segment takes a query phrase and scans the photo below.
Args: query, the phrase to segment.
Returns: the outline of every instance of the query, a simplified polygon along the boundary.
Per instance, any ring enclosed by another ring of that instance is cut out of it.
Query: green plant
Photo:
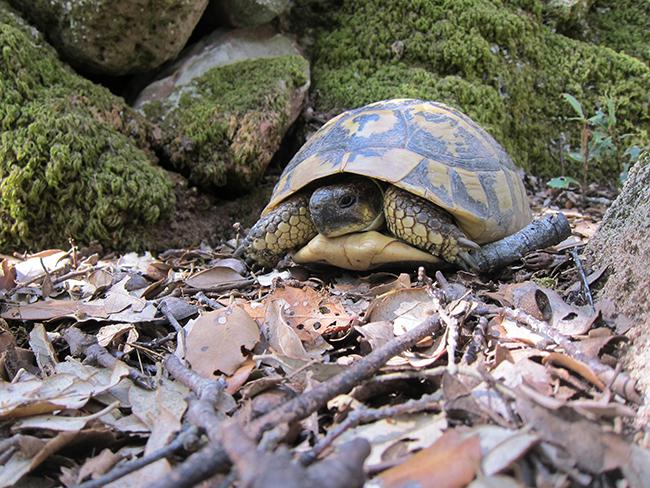
[[[584,193],[588,178],[590,162],[617,157],[617,146],[615,142],[614,129],[617,123],[615,102],[610,98],[606,98],[605,109],[600,106],[593,116],[587,117],[580,102],[572,94],[564,93],[563,97],[569,104],[577,115],[568,119],[577,121],[581,125],[580,136],[580,147],[578,151],[573,151],[569,149],[567,155],[569,159],[582,165],[581,180],[581,188]]]

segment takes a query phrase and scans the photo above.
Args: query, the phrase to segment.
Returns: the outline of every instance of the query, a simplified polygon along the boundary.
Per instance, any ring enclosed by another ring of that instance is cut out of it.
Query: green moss
[[[443,0],[397,0],[390,2],[375,0],[345,1],[339,9],[331,9],[330,27],[317,31],[314,45],[313,90],[317,108],[322,111],[334,112],[389,97],[417,97],[442,101],[458,107],[484,126],[502,143],[520,165],[531,172],[545,176],[556,176],[560,173],[558,140],[563,131],[574,146],[578,144],[578,127],[565,119],[573,115],[561,96],[562,92],[570,92],[581,101],[586,111],[593,112],[606,94],[614,98],[618,106],[619,131],[636,133],[638,128],[650,122],[650,104],[647,88],[650,84],[650,69],[638,60],[603,47],[574,40],[555,33],[543,25],[541,3],[533,1]],[[607,179],[620,170],[613,161],[592,170],[592,179]],[[568,174],[578,175],[580,167],[568,167]]]
[[[205,188],[228,186],[229,191],[250,188],[259,178],[279,145],[289,123],[292,93],[307,82],[308,62],[300,56],[289,55],[277,57],[249,60],[211,69],[188,85],[183,87],[177,102],[172,97],[164,102],[155,102],[145,105],[144,112],[150,119],[159,121],[165,133],[173,135],[171,139],[166,141],[166,150],[174,167],[188,174],[190,181]]]
[[[593,36],[595,42],[643,60],[646,64],[650,64],[650,0],[598,0],[594,6],[588,20],[594,31]]]
[[[65,246],[70,236],[82,244],[95,240],[110,248],[139,246],[141,225],[155,221],[173,207],[174,199],[171,184],[162,171],[151,164],[150,155],[137,147],[134,141],[145,148],[150,129],[140,118],[106,90],[80,78],[58,61],[54,52],[43,42],[41,37],[13,15],[9,9],[0,2],[0,194],[0,247],[6,250],[20,248],[38,249],[44,246]]]

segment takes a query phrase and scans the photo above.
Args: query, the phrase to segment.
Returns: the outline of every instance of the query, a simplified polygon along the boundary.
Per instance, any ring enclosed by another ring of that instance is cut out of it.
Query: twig
[[[112,370],[119,360],[114,357],[107,349],[97,343],[96,337],[84,333],[75,327],[70,327],[63,331],[62,335],[68,344],[73,355],[82,354],[86,355],[86,360],[94,362]],[[138,385],[146,389],[150,390],[154,388],[154,381],[151,377],[146,376],[136,369],[126,365],[129,372],[128,377]]]
[[[195,297],[199,303],[203,304],[208,306],[214,310],[222,308],[224,308],[224,305],[213,299],[208,297],[202,292],[198,292],[195,296]]]
[[[507,265],[520,259],[529,252],[557,244],[568,237],[571,231],[568,221],[562,213],[555,213],[534,221],[516,233],[492,243],[482,246],[480,250],[474,251],[469,253],[476,263],[479,272],[486,273]]]
[[[577,252],[575,246],[570,252],[576,266],[580,279],[582,286],[583,291],[586,298],[592,310],[596,311],[595,310],[593,299],[588,280],[583,266],[580,258]]]
[[[120,464],[107,473],[96,479],[85,482],[75,486],[77,488],[100,488],[114,481],[157,461],[168,457],[177,451],[197,442],[198,440],[198,428],[191,426],[180,432],[174,440],[168,445],[140,458]]]
[[[488,319],[484,316],[479,316],[478,322],[473,331],[471,340],[467,347],[463,356],[461,362],[468,364],[472,364],[477,358],[478,352],[485,343],[485,336],[488,324]]]
[[[177,333],[178,343],[178,349],[182,357],[186,357],[186,335],[185,330],[180,324],[173,314],[169,309],[167,302],[162,301],[158,307],[158,309],[164,316]]]
[[[189,388],[195,393],[196,398],[191,398],[188,416],[193,423],[203,429],[206,433],[211,441],[215,442],[219,440],[219,433],[218,428],[222,418],[218,416],[215,410],[227,385],[221,377],[217,380],[209,380],[199,375],[191,370],[182,363],[177,356],[170,354],[165,360],[164,365],[168,372],[178,381]]]
[[[205,292],[218,293],[235,289],[241,289],[249,287],[255,284],[256,280],[253,278],[248,279],[234,282],[225,283],[208,288],[204,288],[200,290],[189,286],[184,286],[184,291],[189,294],[194,294],[200,292],[201,290]]]
[[[345,420],[327,433],[326,437],[322,439],[311,449],[303,453],[300,457],[300,462],[305,465],[309,464],[315,461],[322,452],[327,448],[342,434],[349,429],[355,427],[359,424],[412,413],[433,408],[438,408],[442,397],[441,389],[435,393],[423,395],[421,398],[410,400],[401,404],[392,406],[374,409],[368,408],[361,408],[350,413]]]
[[[438,316],[433,315],[405,334],[395,338],[358,361],[338,375],[293,399],[274,410],[254,420],[247,428],[249,436],[258,439],[265,430],[278,424],[303,419],[326,404],[332,398],[350,390],[356,385],[374,374],[391,358],[403,352],[425,337],[439,331],[440,323]],[[230,465],[228,457],[222,446],[212,441],[210,444],[178,466],[156,484],[157,488],[181,488],[190,487],[216,473],[225,471]]]
[[[503,315],[511,319],[519,322],[525,324],[535,332],[549,339],[557,345],[561,347],[567,355],[577,360],[586,364],[606,383],[611,383],[614,391],[631,401],[639,404],[641,400],[636,390],[636,382],[631,378],[623,373],[618,374],[614,369],[604,364],[598,360],[590,357],[585,354],[573,343],[565,336],[558,331],[550,327],[548,323],[539,320],[520,309],[513,309],[494,307],[500,310]]]

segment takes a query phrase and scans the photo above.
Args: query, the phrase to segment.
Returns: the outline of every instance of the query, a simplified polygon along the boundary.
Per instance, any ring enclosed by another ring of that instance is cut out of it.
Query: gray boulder
[[[256,184],[279,147],[285,133],[300,113],[309,85],[310,75],[308,62],[290,39],[267,28],[215,32],[200,42],[162,74],[162,78],[145,88],[137,98],[134,105],[162,130],[163,135],[160,150],[175,169],[188,176],[191,182],[201,187],[209,189],[228,187],[231,192],[250,189]]]
[[[290,0],[212,0],[209,7],[210,11],[219,18],[224,20],[230,25],[234,27],[250,27],[260,25],[269,22],[282,13],[288,10],[290,4]]]
[[[96,0],[91,2],[63,0],[11,0],[12,4],[17,8],[43,32],[58,51],[69,63],[85,71],[111,75],[121,75],[151,70],[176,57],[186,43],[207,5],[208,0]]]

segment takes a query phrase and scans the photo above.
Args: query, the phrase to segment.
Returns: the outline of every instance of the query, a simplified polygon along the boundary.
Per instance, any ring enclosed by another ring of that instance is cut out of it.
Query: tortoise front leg
[[[298,194],[284,201],[270,212],[259,219],[251,229],[247,236],[235,252],[236,257],[243,255],[247,258],[265,267],[271,268],[290,251],[294,250],[307,244],[317,233],[309,213],[309,196],[304,194]]]
[[[384,211],[387,225],[391,233],[404,241],[443,259],[448,262],[459,265],[464,268],[470,267],[475,269],[476,265],[467,251],[471,249],[480,249],[479,245],[470,240],[456,224],[450,215],[427,200],[391,185],[386,191],[384,197]]]

